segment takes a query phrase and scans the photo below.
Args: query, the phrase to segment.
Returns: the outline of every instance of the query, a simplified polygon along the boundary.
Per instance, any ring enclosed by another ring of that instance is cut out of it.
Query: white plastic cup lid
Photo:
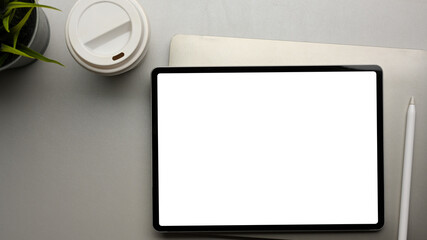
[[[77,62],[89,70],[105,75],[116,75],[127,71],[133,68],[142,60],[146,53],[148,48],[149,30],[148,20],[142,8],[136,0],[79,0],[74,6],[69,14],[66,26],[66,40],[68,49]]]

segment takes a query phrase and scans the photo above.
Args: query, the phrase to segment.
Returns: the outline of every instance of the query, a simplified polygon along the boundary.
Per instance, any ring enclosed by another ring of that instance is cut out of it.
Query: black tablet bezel
[[[374,65],[348,65],[346,66],[279,66],[222,67],[164,67],[156,68],[152,72],[152,147],[153,205],[153,225],[155,229],[159,231],[186,232],[198,231],[215,232],[242,231],[365,231],[380,230],[384,224],[384,178],[383,155],[383,76],[381,67]],[[222,73],[245,72],[338,72],[349,71],[373,71],[376,73],[377,117],[377,152],[378,158],[377,162],[378,190],[378,223],[374,224],[330,224],[308,225],[225,225],[203,226],[161,226],[159,223],[159,209],[158,154],[158,143],[157,86],[157,78],[158,74],[167,73]]]

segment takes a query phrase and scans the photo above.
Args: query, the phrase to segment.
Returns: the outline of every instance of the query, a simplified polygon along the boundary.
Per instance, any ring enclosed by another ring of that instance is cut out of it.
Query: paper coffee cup
[[[143,9],[136,0],[78,0],[70,12],[66,25],[66,40],[67,46],[71,54],[78,63],[89,70],[104,75],[116,75],[130,70],[140,63],[146,54],[148,48],[149,32],[149,27],[148,20]]]

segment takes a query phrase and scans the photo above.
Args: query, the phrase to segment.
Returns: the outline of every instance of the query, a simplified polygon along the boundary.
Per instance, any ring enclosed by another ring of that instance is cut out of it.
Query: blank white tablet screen
[[[158,143],[159,221],[161,226],[249,225],[359,224],[376,224],[378,220],[376,75],[374,71],[346,71],[342,72],[270,72],[248,73],[159,73],[158,78],[157,95],[158,105]]]

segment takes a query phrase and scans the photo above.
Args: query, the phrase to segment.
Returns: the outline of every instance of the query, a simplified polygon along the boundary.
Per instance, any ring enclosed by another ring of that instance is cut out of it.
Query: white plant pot
[[[45,14],[41,8],[35,8],[36,12],[36,22],[33,34],[29,43],[27,46],[33,50],[38,52],[42,54],[44,53],[48,45],[50,37],[50,29],[48,20]],[[5,70],[24,66],[32,63],[37,60],[25,57],[19,56],[11,62],[4,66],[0,67],[0,72]]]

